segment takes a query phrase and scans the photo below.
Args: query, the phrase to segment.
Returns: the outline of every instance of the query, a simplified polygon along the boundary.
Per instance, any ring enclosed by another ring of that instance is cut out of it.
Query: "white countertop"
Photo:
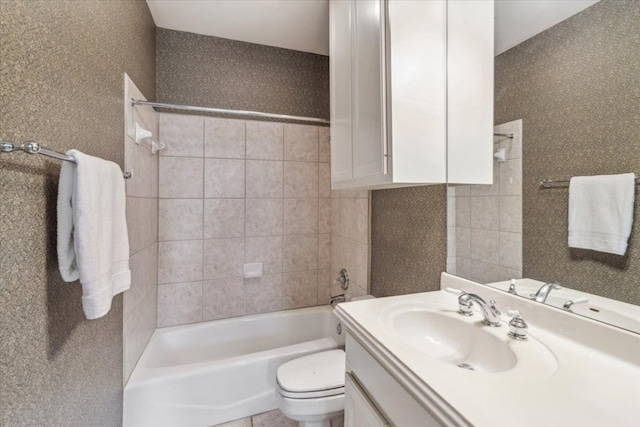
[[[434,407],[451,417],[444,417],[445,422],[456,425],[533,427],[570,426],[619,427],[640,425],[637,410],[640,400],[640,336],[595,323],[539,304],[535,306],[526,301],[523,310],[515,297],[502,295],[499,302],[508,300],[511,308],[519,308],[528,322],[530,336],[544,345],[554,355],[557,368],[532,375],[517,367],[509,371],[493,373],[467,371],[450,364],[429,357],[392,335],[380,316],[397,305],[426,303],[457,310],[457,296],[440,291],[339,304],[336,314],[350,331],[365,345],[372,355],[403,383],[425,407]],[[524,314],[536,310],[532,318],[549,318],[557,324],[553,326],[533,322]],[[585,344],[584,336],[605,343],[599,348]],[[473,291],[486,299],[490,298],[482,285]],[[611,352],[602,347],[615,342],[615,351]],[[514,346],[527,345],[527,342],[512,341]],[[479,313],[473,316],[478,322],[482,318]],[[571,336],[572,328],[577,329],[576,337]],[[538,310],[554,310],[550,314]],[[506,335],[506,324],[501,329]]]

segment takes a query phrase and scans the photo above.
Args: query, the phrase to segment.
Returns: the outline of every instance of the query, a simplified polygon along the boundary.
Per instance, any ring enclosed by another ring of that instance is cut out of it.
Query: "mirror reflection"
[[[545,302],[560,309],[569,302],[567,310],[640,333],[640,237],[638,184],[632,184],[632,200],[628,213],[614,212],[606,221],[605,227],[614,226],[624,214],[634,221],[628,237],[619,237],[629,243],[621,256],[601,249],[587,249],[569,246],[569,179],[573,177],[635,173],[640,176],[640,61],[640,10],[634,2],[616,2],[603,0],[497,56],[495,60],[494,153],[494,184],[484,186],[448,186],[448,272],[508,291],[513,278],[515,291],[519,296],[546,295]],[[601,231],[588,217],[594,212],[579,205],[573,216],[574,225],[587,223]],[[598,208],[610,207],[612,191],[608,190],[599,196],[587,188],[586,194],[599,200]],[[543,286],[548,283],[558,283],[562,289]],[[545,180],[555,181],[547,188],[540,183]]]

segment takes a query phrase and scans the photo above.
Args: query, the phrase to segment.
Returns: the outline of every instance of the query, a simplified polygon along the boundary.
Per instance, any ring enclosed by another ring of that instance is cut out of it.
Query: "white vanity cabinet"
[[[399,427],[438,427],[442,426],[429,411],[424,408],[348,331],[346,337],[346,356],[347,360],[346,369],[345,394],[345,427],[362,427],[385,426],[393,425]]]
[[[331,150],[332,185],[334,189],[363,188],[386,188],[435,183],[449,182],[487,184],[492,183],[493,81],[493,1],[432,0],[428,1],[382,0],[332,0],[330,34]]]

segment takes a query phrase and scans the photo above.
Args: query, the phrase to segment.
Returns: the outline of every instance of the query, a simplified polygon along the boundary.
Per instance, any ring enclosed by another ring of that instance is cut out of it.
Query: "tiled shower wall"
[[[132,280],[130,289],[124,292],[123,311],[123,375],[125,384],[156,327],[157,308],[158,194],[158,155],[152,155],[150,151],[135,143],[135,121],[158,136],[158,115],[152,107],[146,106],[132,107],[125,101],[125,165],[124,170],[132,173],[132,178],[125,180],[127,200],[126,209],[130,248],[130,265]],[[129,78],[125,74],[125,99],[146,99]]]
[[[448,247],[447,272],[482,283],[488,283],[522,277],[522,119],[494,127],[494,133],[508,134],[513,133],[514,139],[496,136],[494,140],[494,152],[503,147],[506,151],[506,161],[499,163],[494,160],[494,176],[492,185],[477,185],[449,186],[448,191]]]
[[[158,326],[168,326],[328,303],[331,281],[331,237],[332,203],[336,208],[345,200],[345,227],[353,228],[347,217],[357,203],[357,194],[343,194],[343,199],[332,197],[330,186],[330,156],[329,129],[325,127],[171,114],[160,114],[160,140],[167,145],[160,159],[158,301]],[[263,263],[263,277],[243,279],[243,264]],[[348,259],[355,259],[355,252],[348,246]],[[342,233],[351,237],[352,230]],[[360,283],[366,285],[366,280],[359,278]]]

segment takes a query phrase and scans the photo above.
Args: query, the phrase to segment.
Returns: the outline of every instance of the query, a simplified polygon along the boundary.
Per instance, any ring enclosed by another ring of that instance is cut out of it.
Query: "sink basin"
[[[492,328],[481,325],[479,321],[471,323],[461,316],[457,318],[452,315],[434,311],[414,309],[409,311],[400,311],[390,316],[388,325],[390,332],[405,343],[428,356],[436,358],[459,367],[482,372],[500,372],[512,369],[517,364],[517,357],[507,343],[490,332]],[[506,329],[503,325],[500,329],[506,334]]]

